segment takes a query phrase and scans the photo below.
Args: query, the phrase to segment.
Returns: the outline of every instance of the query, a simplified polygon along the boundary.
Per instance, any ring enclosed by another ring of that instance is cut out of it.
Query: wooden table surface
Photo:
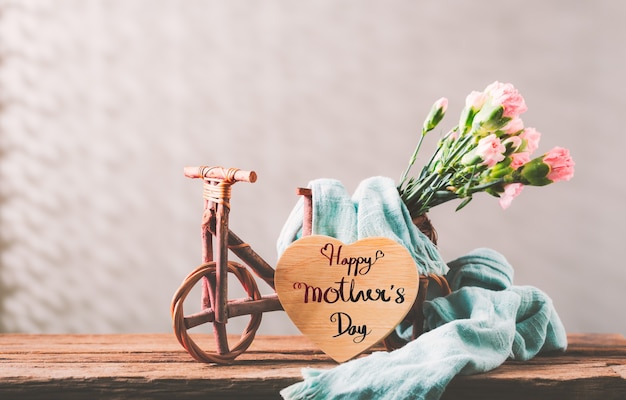
[[[73,399],[91,397],[95,399],[134,398],[176,399],[187,398],[219,399],[226,398],[247,399],[279,398],[279,390],[302,379],[300,372],[302,367],[331,368],[337,364],[320,352],[303,336],[258,336],[248,351],[235,360],[235,364],[224,366],[198,363],[192,359],[178,343],[173,334],[65,335],[0,334],[0,399],[21,398],[45,399],[54,398]],[[499,368],[484,374],[456,377],[447,388],[443,399],[614,399],[626,400],[626,338],[617,334],[588,335],[584,334],[569,334],[569,350],[562,354],[539,356],[527,362],[508,361]],[[199,336],[193,338],[197,343],[212,346],[212,338]]]

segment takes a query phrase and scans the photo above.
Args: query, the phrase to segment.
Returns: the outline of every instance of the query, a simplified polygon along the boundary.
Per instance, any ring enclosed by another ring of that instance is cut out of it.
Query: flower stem
[[[426,129],[422,129],[422,132],[416,147],[410,159],[409,164],[406,169],[403,173],[400,180],[400,185],[398,186],[402,187],[403,186],[410,171],[415,162],[420,149],[424,139],[428,131]]]

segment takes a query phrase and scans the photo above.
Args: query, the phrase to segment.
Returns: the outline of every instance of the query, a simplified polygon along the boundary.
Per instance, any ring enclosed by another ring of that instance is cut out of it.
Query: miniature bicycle
[[[203,263],[187,276],[174,295],[171,305],[174,332],[179,342],[190,354],[193,358],[201,362],[222,364],[231,362],[238,356],[247,350],[254,338],[264,312],[284,310],[276,293],[261,295],[254,277],[250,271],[265,282],[274,290],[274,269],[245,242],[229,229],[230,198],[232,185],[237,182],[245,182],[254,183],[258,177],[254,171],[245,171],[235,168],[230,168],[199,166],[201,167],[184,167],[184,175],[190,178],[199,178],[203,180],[204,209],[201,228]],[[431,276],[420,276],[418,297],[413,307],[405,319],[413,323],[413,338],[421,334],[423,322],[422,306],[429,280],[434,278],[441,287],[447,286],[447,282],[440,282],[441,277]],[[191,339],[187,330],[206,323],[212,323],[216,346],[216,352],[206,352]],[[250,319],[239,340],[233,347],[229,346],[226,325],[228,318],[250,314]],[[199,281],[202,286],[202,308],[200,312],[188,316],[184,315],[183,304],[188,294]],[[302,236],[311,235],[312,209],[312,194],[309,188],[297,188],[296,193],[304,197],[304,215]],[[235,275],[247,294],[248,298],[228,300],[228,273]],[[400,347],[406,343],[393,333],[383,340],[388,350]],[[228,260],[229,250],[239,257],[243,264]],[[434,230],[430,240],[436,241]]]

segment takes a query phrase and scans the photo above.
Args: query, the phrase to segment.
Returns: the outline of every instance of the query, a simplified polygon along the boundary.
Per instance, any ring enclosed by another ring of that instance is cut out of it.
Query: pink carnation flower
[[[510,167],[515,170],[517,170],[517,169],[525,164],[530,161],[530,153],[528,152],[522,152],[518,153],[515,153],[511,154],[511,162]]]
[[[506,148],[495,134],[491,134],[479,140],[478,144],[475,150],[477,155],[480,156],[483,161],[482,163],[490,168],[505,158],[504,154],[503,154],[506,150]]]
[[[532,154],[538,148],[541,135],[535,128],[529,127],[524,129],[524,131],[519,135],[522,139],[526,140],[526,146],[525,150]]]
[[[521,114],[527,111],[527,107],[524,99],[515,87],[509,83],[503,83],[496,81],[485,88],[485,93],[491,97],[494,105],[500,105],[504,107],[503,116],[514,119]]]
[[[466,98],[466,107],[474,110],[478,110],[482,108],[485,103],[487,99],[487,97],[486,93],[476,91],[472,91]]]
[[[523,130],[524,128],[522,119],[518,117],[516,117],[507,123],[502,129],[506,134],[510,135],[515,134]]]
[[[518,196],[522,192],[524,185],[520,183],[514,183],[504,186],[504,192],[500,195],[499,202],[502,209],[507,209],[511,204],[514,198]]]
[[[546,154],[542,161],[550,167],[550,171],[546,177],[553,182],[556,182],[564,180],[570,180],[574,174],[574,166],[575,164],[567,149],[559,147],[555,147]]]
[[[441,112],[444,113],[447,111],[448,103],[448,99],[444,97],[443,97],[439,99],[434,103],[434,108],[439,109],[441,109]]]

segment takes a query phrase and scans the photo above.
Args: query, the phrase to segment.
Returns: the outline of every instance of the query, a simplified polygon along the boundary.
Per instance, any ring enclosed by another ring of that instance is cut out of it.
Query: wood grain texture
[[[282,306],[298,329],[335,361],[344,362],[363,352],[383,339],[403,320],[415,302],[419,287],[418,269],[408,250],[390,238],[370,237],[346,245],[333,237],[314,235],[301,238],[290,245],[284,252],[277,263],[275,277],[275,287]]]
[[[60,397],[67,399],[94,397],[101,399],[134,398],[145,399],[195,398],[279,399],[279,390],[301,379],[300,368],[309,367],[324,369],[338,365],[319,350],[304,336],[259,336],[248,350],[231,365],[210,365],[196,362],[181,348],[172,334],[88,335],[38,335],[4,334],[0,336],[0,399],[46,399]],[[623,399],[626,392],[626,338],[616,334],[571,334],[569,350],[565,353],[540,356],[526,362],[508,361],[500,367],[485,374],[455,377],[444,394],[443,399]],[[198,334],[196,340],[200,343],[213,344],[213,339],[208,335]]]

